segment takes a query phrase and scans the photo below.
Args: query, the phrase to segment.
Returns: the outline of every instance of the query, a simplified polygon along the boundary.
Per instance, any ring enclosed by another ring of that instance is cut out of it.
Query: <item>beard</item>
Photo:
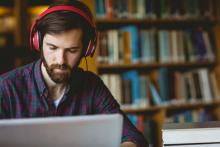
[[[61,65],[57,64],[53,64],[50,66],[47,65],[47,69],[46,67],[47,72],[50,77],[54,82],[59,84],[63,83],[67,83],[70,78],[71,72],[71,67],[69,67],[69,66],[65,64]]]
[[[80,58],[74,67],[72,69],[70,65],[65,64],[59,65],[61,64],[53,64],[49,66],[49,64],[47,63],[45,58],[43,54],[43,51],[41,51],[40,54],[40,56],[48,74],[50,76],[51,80],[58,84],[67,83],[71,81],[69,81],[72,74],[79,65],[83,56],[80,57]]]
[[[53,81],[58,84],[65,83],[67,83],[69,80],[72,72],[72,68],[69,65],[65,64],[59,65],[61,64],[53,64],[49,66],[46,61],[44,57],[45,56],[41,56],[42,60],[47,72],[51,79]]]

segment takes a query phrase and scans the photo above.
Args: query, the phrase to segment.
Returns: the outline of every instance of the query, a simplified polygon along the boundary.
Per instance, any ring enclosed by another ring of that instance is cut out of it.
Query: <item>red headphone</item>
[[[82,17],[91,25],[92,31],[94,31],[94,38],[91,38],[89,41],[88,46],[87,48],[84,56],[90,56],[92,57],[95,51],[97,43],[97,38],[98,34],[94,23],[91,17],[86,14],[86,12],[84,12],[80,9],[73,6],[65,5],[61,5],[63,6],[56,6],[49,8],[39,15],[37,19],[32,23],[30,34],[30,44],[31,48],[35,50],[40,51],[40,46],[41,36],[40,32],[36,29],[36,25],[37,21],[41,20],[43,17],[50,13],[52,13],[56,11],[63,11],[63,10],[72,12],[81,16]]]

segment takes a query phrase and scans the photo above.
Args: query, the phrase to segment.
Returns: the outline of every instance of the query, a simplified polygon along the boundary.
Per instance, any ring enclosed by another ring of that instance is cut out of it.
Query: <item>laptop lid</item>
[[[123,119],[121,115],[117,114],[104,114],[100,115],[74,116],[62,117],[58,117],[36,118],[20,119],[4,120],[0,120],[0,145],[6,147],[62,147],[60,146],[67,147],[119,147],[121,142],[122,129],[122,125]]]

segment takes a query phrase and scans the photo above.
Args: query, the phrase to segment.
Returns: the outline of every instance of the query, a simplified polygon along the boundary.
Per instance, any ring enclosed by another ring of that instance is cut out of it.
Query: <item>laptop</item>
[[[72,116],[64,117],[54,117],[38,118],[18,119],[4,120],[0,120],[0,146],[5,147],[120,147],[122,132],[123,117],[119,114],[100,114],[98,115]]]
[[[185,123],[170,123],[165,124],[163,130],[162,129],[163,142],[163,146],[166,147],[220,147],[220,122],[216,121],[212,121],[214,122],[205,122]]]

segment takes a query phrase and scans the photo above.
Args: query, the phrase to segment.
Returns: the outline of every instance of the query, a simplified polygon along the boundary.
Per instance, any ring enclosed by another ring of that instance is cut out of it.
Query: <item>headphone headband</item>
[[[86,13],[81,10],[75,7],[71,6],[61,5],[63,6],[54,6],[50,8],[47,9],[47,10],[40,14],[37,20],[38,20],[50,13],[57,11],[65,11],[63,10],[68,11],[70,11],[78,14],[88,21],[93,28],[94,26],[94,24],[90,17],[87,16],[89,15],[84,14]]]
[[[41,37],[35,27],[38,20],[40,20],[45,16],[50,13],[57,11],[69,11],[77,14],[84,18],[90,25],[92,29],[93,29],[95,34],[94,38],[90,40],[85,56],[91,55],[92,57],[95,51],[97,40],[97,35],[98,35],[96,30],[95,23],[94,23],[92,18],[83,11],[78,8],[74,7],[75,6],[63,5],[58,5],[60,6],[56,6],[50,7],[38,16],[38,17],[32,24],[31,28],[30,41],[31,47],[37,50],[39,50],[40,44],[40,40],[39,38]]]

